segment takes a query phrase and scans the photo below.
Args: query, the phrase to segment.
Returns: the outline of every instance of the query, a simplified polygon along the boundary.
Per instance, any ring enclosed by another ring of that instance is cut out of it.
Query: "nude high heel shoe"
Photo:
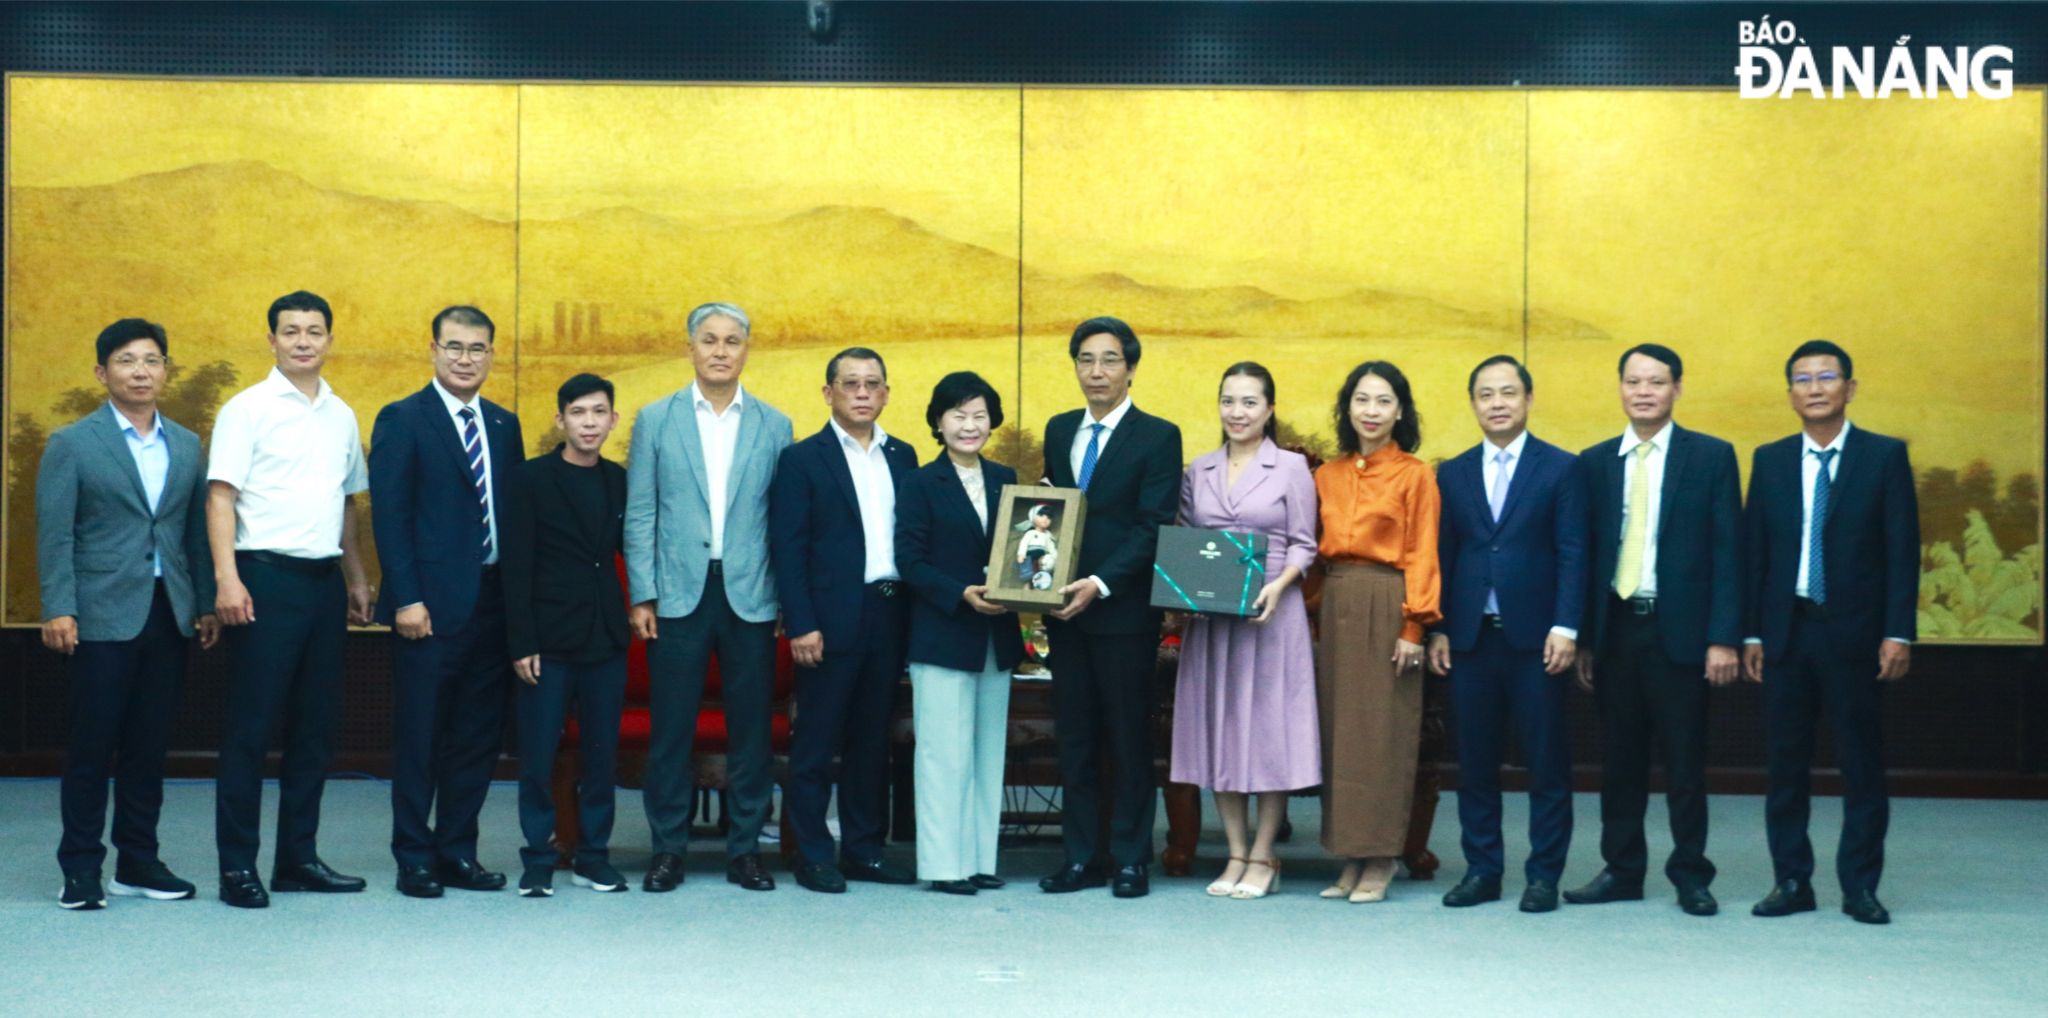
[[[1219,879],[1206,886],[1206,892],[1209,896],[1222,897],[1230,897],[1238,886],[1236,882]],[[1242,857],[1231,856],[1227,858],[1231,862],[1247,863],[1250,861]]]

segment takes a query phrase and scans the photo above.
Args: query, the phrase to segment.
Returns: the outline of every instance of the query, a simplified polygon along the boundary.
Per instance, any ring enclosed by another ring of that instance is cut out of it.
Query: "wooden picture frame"
[[[987,569],[988,601],[1020,611],[1043,611],[1060,607],[1066,600],[1058,590],[1074,581],[1085,518],[1085,497],[1078,488],[1004,485],[995,510],[995,536]]]

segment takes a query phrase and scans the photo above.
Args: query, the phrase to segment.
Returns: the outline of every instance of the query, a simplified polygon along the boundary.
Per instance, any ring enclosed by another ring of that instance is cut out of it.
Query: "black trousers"
[[[1157,633],[1093,635],[1080,632],[1072,625],[1049,619],[1055,724],[1062,789],[1062,831],[1066,860],[1072,864],[1106,864],[1118,867],[1150,862],[1153,853],[1152,836],[1157,800],[1151,743],[1151,690],[1158,650]],[[1099,827],[1105,752],[1111,772],[1109,844],[1103,847]]]
[[[495,569],[485,570],[474,611],[462,625],[413,641],[393,634],[393,855],[400,866],[430,866],[442,861],[473,861],[477,858],[478,819],[503,741],[504,712],[513,682],[505,632],[502,589]]]
[[[850,861],[871,862],[881,858],[886,825],[888,727],[904,665],[908,587],[897,585],[895,597],[885,598],[871,585],[863,596],[857,645],[838,649],[828,644],[819,667],[796,670],[796,719],[792,734],[789,784],[784,796],[790,824],[803,858],[812,863],[832,863],[835,846],[825,820],[835,780],[833,762],[838,757],[837,784],[842,856]]]
[[[1836,648],[1828,638],[1825,626],[1807,618],[1794,618],[1785,654],[1765,664],[1763,684],[1769,782],[1766,804],[1767,835],[1777,881],[1811,879],[1815,865],[1808,829],[1810,816],[1810,774],[1817,722],[1824,715],[1833,733],[1844,789],[1844,815],[1836,861],[1842,891],[1876,890],[1882,873],[1890,807],[1882,753],[1881,693],[1875,647]]]
[[[719,563],[713,563],[698,608],[686,617],[658,619],[657,639],[649,645],[651,736],[643,794],[655,854],[687,852],[695,778],[691,760],[707,670],[714,652],[717,656],[727,731],[728,786],[726,800],[728,858],[759,853],[758,839],[771,806],[773,786],[770,724],[776,661],[775,623],[743,621],[729,607]]]
[[[1636,614],[1630,605],[1615,598],[1609,609],[1610,628],[1597,657],[1596,696],[1600,713],[1603,768],[1601,793],[1602,853],[1607,868],[1623,881],[1642,882],[1649,858],[1644,826],[1653,741],[1661,748],[1669,819],[1674,845],[1664,874],[1679,888],[1708,887],[1717,872],[1704,853],[1709,829],[1704,777],[1708,690],[1703,663],[1680,664],[1671,660],[1662,646],[1655,614]]]
[[[160,579],[145,624],[136,637],[121,641],[79,641],[71,658],[67,691],[67,752],[60,790],[63,831],[57,855],[64,873],[100,870],[107,852],[100,838],[106,823],[109,773],[114,780],[114,814],[111,837],[118,854],[116,873],[158,861],[157,826],[161,810],[163,768],[186,664],[187,649]]]
[[[574,704],[578,721],[579,780],[576,791],[580,835],[575,853],[578,863],[608,860],[608,842],[614,824],[617,750],[627,675],[627,656],[622,652],[599,662],[569,662],[543,656],[537,684],[517,683],[517,727],[520,762],[519,817],[526,844],[520,853],[525,866],[552,865],[557,855],[549,840],[555,828],[557,807],[552,794],[553,765],[570,707]]]
[[[256,621],[224,629],[231,664],[223,742],[217,770],[216,833],[222,872],[256,869],[265,756],[273,723],[283,714],[283,750],[274,862],[278,868],[317,861],[316,841],[321,800],[342,682],[341,662],[346,626],[346,589],[335,560],[261,559],[238,552],[238,572],[252,599]]]

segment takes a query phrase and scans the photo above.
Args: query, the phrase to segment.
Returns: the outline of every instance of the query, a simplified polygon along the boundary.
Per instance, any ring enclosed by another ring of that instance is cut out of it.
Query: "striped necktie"
[[[1824,529],[1831,499],[1832,481],[1829,468],[1832,460],[1839,450],[1833,449],[1820,449],[1813,453],[1820,461],[1813,487],[1811,517],[1809,522],[1808,577],[1807,590],[1809,599],[1817,604],[1824,604],[1827,596],[1824,557]]]
[[[1088,488],[1095,470],[1100,454],[1099,439],[1105,426],[1098,422],[1087,425],[1091,430],[1089,442],[1084,453],[1077,479],[1078,486],[1084,491]]]
[[[492,551],[490,532],[490,503],[485,471],[484,450],[473,407],[464,407],[458,412],[464,424],[463,433],[463,447],[478,500],[482,532],[479,560],[488,560]]]

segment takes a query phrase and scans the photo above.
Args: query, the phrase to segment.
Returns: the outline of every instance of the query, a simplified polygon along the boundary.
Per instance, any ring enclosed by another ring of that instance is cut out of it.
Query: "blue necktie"
[[[1830,504],[1832,483],[1829,469],[1831,461],[1839,450],[1823,449],[1813,453],[1819,460],[1819,467],[1813,486],[1811,517],[1809,523],[1808,577],[1808,599],[1819,605],[1826,602],[1826,584],[1824,562],[1824,528]]]
[[[1077,479],[1079,487],[1084,491],[1088,488],[1098,461],[1100,450],[1100,436],[1105,426],[1099,422],[1088,424],[1091,431],[1089,443],[1085,450]]]
[[[463,445],[474,487],[479,501],[480,519],[483,525],[480,561],[489,559],[492,549],[490,534],[490,508],[485,473],[483,446],[476,422],[476,414],[472,408],[464,407],[458,412],[464,423]]]

